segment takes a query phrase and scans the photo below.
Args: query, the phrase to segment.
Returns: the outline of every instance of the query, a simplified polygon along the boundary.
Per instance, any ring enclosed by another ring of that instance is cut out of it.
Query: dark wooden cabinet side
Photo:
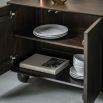
[[[11,26],[11,22],[9,12],[9,7],[7,6],[0,8],[0,74],[1,74],[5,72],[10,69],[11,65],[10,64],[10,55],[12,55],[13,51],[13,35]]]
[[[101,71],[102,75],[100,76],[102,76],[101,85],[101,90],[103,93],[103,34],[101,37]],[[102,27],[102,34],[103,32],[103,26]],[[103,25],[103,23],[101,24]]]
[[[3,6],[5,7],[0,7],[0,17],[2,17],[6,15],[9,15],[10,10],[9,12],[9,6]]]
[[[84,33],[84,42],[85,42],[84,46],[85,62],[85,72],[84,87],[84,95],[85,95],[84,99],[84,103],[93,103],[95,99],[98,95],[100,93],[101,85],[101,65],[100,67],[101,63],[100,65],[101,61],[101,41],[103,21],[102,18],[100,18],[90,27],[94,27],[92,28],[94,29],[88,30]]]

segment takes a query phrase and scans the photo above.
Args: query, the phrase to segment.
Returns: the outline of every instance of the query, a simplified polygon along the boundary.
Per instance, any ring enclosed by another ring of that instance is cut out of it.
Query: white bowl
[[[84,66],[84,55],[82,54],[75,54],[73,57],[73,65]]]
[[[81,74],[84,75],[84,55],[82,54],[75,54],[73,57],[73,65],[76,71]]]
[[[74,67],[76,71],[82,75],[84,75],[84,68],[82,68]]]

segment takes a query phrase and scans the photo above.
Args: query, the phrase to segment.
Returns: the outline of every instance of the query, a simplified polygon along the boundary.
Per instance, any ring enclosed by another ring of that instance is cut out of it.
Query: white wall
[[[8,3],[6,2],[10,0],[0,0],[0,7],[7,5],[6,3]]]

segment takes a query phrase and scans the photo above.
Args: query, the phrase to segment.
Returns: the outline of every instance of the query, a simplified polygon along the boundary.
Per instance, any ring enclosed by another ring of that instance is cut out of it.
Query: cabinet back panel
[[[55,11],[49,12],[47,11],[49,10],[33,8],[27,7],[29,8],[18,6],[16,11],[16,15],[14,19],[14,24],[15,22],[14,28],[15,26],[15,32],[26,31],[30,31],[32,32],[35,27],[40,25],[47,24],[59,24],[67,26],[69,29],[71,34],[74,34],[71,36],[75,35],[78,35],[84,32],[97,18],[96,16],[87,15],[83,14],[70,13],[66,13],[62,12],[55,13]]]

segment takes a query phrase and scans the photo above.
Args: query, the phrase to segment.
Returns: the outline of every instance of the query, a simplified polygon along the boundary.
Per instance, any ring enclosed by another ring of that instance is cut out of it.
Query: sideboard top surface
[[[61,5],[53,4],[52,0],[11,0],[7,3],[10,4],[22,5],[27,6],[40,8],[51,9],[63,11],[68,12],[80,13],[89,14],[101,16],[103,16],[103,0],[67,0],[67,2],[63,5]]]

